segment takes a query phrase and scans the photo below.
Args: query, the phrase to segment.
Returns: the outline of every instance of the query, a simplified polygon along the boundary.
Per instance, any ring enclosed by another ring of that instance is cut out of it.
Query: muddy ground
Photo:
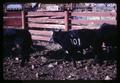
[[[109,57],[112,55],[106,55],[101,64],[97,63],[94,63],[94,59],[92,55],[93,54],[87,53],[89,54],[85,55],[84,56],[79,53],[76,55],[74,55],[78,57],[76,59],[75,57],[77,67],[74,67],[73,62],[74,61],[71,61],[67,55],[67,58],[66,58],[64,53],[60,46],[56,44],[52,43],[44,42],[40,42],[34,41],[34,47],[33,45],[34,50],[31,54],[30,57],[30,61],[24,66],[26,67],[20,67],[21,58],[15,58],[7,57],[3,59],[3,76],[4,80],[114,80],[116,79],[117,71],[117,62],[113,57],[116,55],[112,56],[112,58],[112,59],[107,57]]]

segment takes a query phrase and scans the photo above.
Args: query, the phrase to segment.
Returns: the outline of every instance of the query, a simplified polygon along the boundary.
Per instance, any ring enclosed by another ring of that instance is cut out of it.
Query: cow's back
[[[16,36],[17,36],[16,40],[17,42],[21,42],[23,44],[32,45],[32,40],[30,32],[28,30],[24,30],[20,29],[22,30],[17,30],[17,32]],[[26,42],[27,42],[27,43],[26,44]]]
[[[103,24],[100,28],[100,30],[102,37],[103,42],[106,42],[106,44],[111,45],[118,45],[119,41],[118,35],[119,31],[119,30],[116,25],[107,24]]]
[[[95,43],[97,40],[98,39],[97,32],[96,30],[84,29],[80,29],[82,30],[75,30],[70,32],[71,38],[75,39],[76,37],[76,41],[79,37],[80,41],[80,45],[76,45],[80,48],[86,48],[90,46],[91,45],[95,44]]]
[[[14,40],[14,39],[16,35],[16,30],[14,29],[3,29],[3,37],[4,41]]]

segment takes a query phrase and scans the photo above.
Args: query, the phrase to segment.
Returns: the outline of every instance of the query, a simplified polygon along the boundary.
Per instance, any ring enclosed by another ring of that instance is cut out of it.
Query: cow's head
[[[59,43],[59,42],[62,37],[62,31],[60,30],[54,30],[53,33],[52,37],[52,41],[55,43]]]

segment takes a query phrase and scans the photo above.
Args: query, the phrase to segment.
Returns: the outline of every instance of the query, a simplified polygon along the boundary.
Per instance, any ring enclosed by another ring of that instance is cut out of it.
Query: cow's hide
[[[84,49],[91,47],[89,46],[93,47],[93,50],[95,54],[99,54],[99,52],[101,48],[100,49],[101,45],[101,42],[99,37],[101,36],[98,34],[100,32],[97,30],[83,29],[79,30],[75,30],[67,31],[56,31],[58,32],[54,31],[53,34],[53,38],[54,42],[59,43],[66,52],[67,49],[68,53],[76,52],[77,51],[81,51],[82,54],[83,50]]]
[[[114,25],[103,23],[105,24],[101,25],[100,29],[101,33],[100,33],[102,36],[103,43],[104,41],[106,45],[111,46],[118,46],[119,41],[118,34],[119,30],[116,25]]]
[[[3,29],[3,41],[4,53],[4,57],[7,56],[13,55],[11,56],[15,55],[15,56],[20,54],[22,59],[21,66],[23,66],[26,60],[27,62],[29,60],[29,56],[31,49],[32,44],[33,44],[30,32],[28,30],[14,29]]]
[[[106,45],[104,46],[105,52],[104,50],[106,56],[106,52],[109,57],[107,57],[113,59],[117,59],[116,56],[117,58],[118,51],[120,40],[119,36],[118,38],[119,28],[118,29],[117,25],[114,25],[105,23],[103,24],[102,24],[99,30],[102,38],[101,38],[103,43]]]

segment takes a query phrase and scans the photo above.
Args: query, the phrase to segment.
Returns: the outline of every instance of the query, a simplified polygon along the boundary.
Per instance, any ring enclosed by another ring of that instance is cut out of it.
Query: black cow
[[[101,29],[92,29],[94,30],[86,29],[75,30],[67,31],[54,31],[53,34],[53,39],[55,42],[60,44],[65,51],[67,51],[67,53],[72,54],[76,51],[79,51],[77,50],[81,51],[82,54],[83,49],[89,48],[92,47],[93,49],[94,54],[96,59],[95,60],[95,61],[99,61],[98,59],[102,58],[103,56],[102,57],[103,52],[102,48],[102,44],[105,43],[105,46],[111,48],[109,47],[115,48],[117,47],[118,49],[119,42],[120,40],[118,38],[118,33],[119,31],[116,25],[112,25],[104,23],[100,28]]]
[[[113,25],[105,23],[103,24],[102,24],[99,30],[100,30],[100,33],[102,38],[102,42],[104,42],[108,52],[111,50],[109,49],[118,48],[118,46],[120,42],[119,38],[118,37],[119,28],[118,30],[117,25]]]
[[[103,24],[102,24],[99,30],[100,30],[100,32],[102,39],[101,37],[103,44],[104,42],[106,51],[105,52],[110,55],[111,55],[111,58],[114,59],[116,58],[116,55],[118,51],[118,47],[120,42],[120,38],[119,40],[118,35],[119,30],[117,26],[118,25],[114,25],[105,23]],[[109,57],[110,59],[110,56]]]
[[[80,30],[63,31],[56,31],[58,32],[54,31],[53,34],[53,38],[54,42],[59,43],[65,51],[66,51],[70,54],[72,54],[76,51],[78,51],[78,50],[82,52],[84,48],[85,49],[91,47],[89,46],[93,47],[93,51],[96,55],[100,54],[101,49],[101,45],[102,43],[100,38],[101,38],[99,34],[99,30],[93,29],[95,30],[85,29],[82,29]]]
[[[3,39],[4,53],[4,58],[6,56],[13,55],[11,56],[15,55],[19,55],[20,54],[22,59],[21,66],[24,66],[25,62],[28,61],[29,61],[29,55],[31,51],[31,47],[33,43],[32,40],[30,32],[28,30],[16,29],[12,29],[8,28],[10,29],[3,29]],[[16,53],[18,54],[15,54]]]

